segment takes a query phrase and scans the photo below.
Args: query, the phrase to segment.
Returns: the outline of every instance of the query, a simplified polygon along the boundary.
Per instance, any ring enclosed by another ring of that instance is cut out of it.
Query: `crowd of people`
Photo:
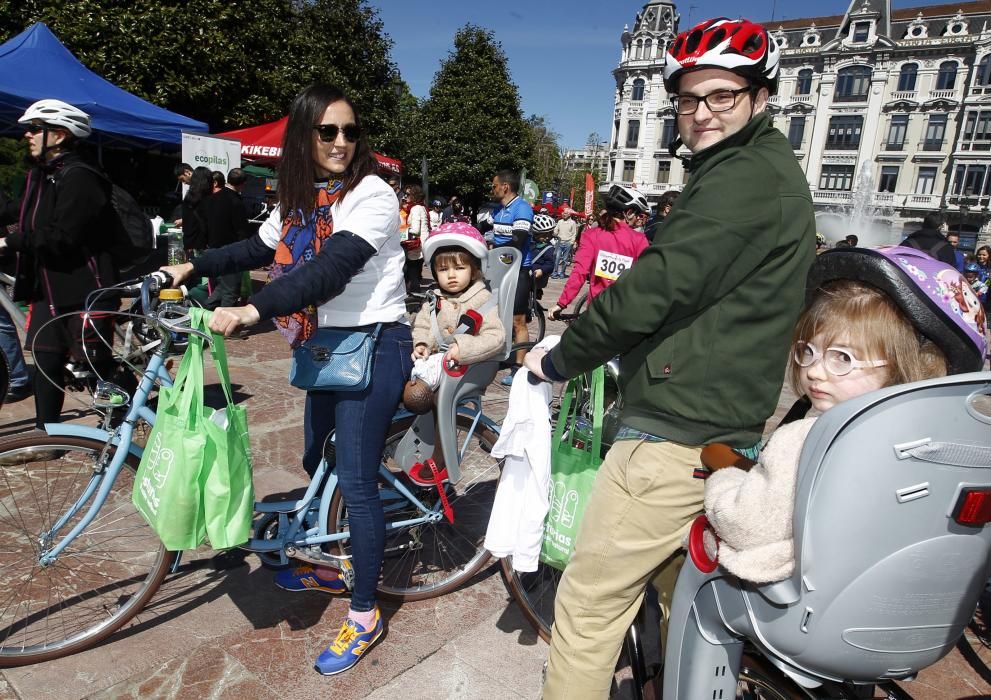
[[[896,270],[911,253],[868,251],[852,234],[839,251],[824,251],[806,178],[786,137],[773,126],[765,109],[778,84],[778,48],[762,25],[719,18],[680,34],[671,46],[663,77],[677,116],[679,139],[691,153],[684,190],[665,194],[654,209],[637,189],[616,184],[587,219],[565,206],[558,219],[521,198],[519,173],[502,169],[491,177],[492,216],[471,216],[458,196],[427,198],[419,185],[381,178],[360,113],[343,90],[314,83],[296,95],[288,112],[276,205],[257,231],[251,230],[239,192],[246,176],[239,168],[225,174],[180,164],[175,177],[189,186],[178,217],[190,261],[164,267],[175,285],[209,278],[210,329],[225,335],[271,320],[293,350],[326,328],[374,335],[375,356],[367,389],[357,392],[308,390],[305,399],[301,467],[314,475],[331,432],[336,432],[336,472],[348,511],[354,581],[349,608],[336,637],[314,662],[320,674],[346,672],[385,632],[375,593],[384,555],[384,517],[377,478],[386,432],[415,363],[440,353],[441,361],[471,362],[500,355],[509,334],[516,343],[528,342],[526,315],[532,285],[543,291],[550,279],[566,280],[549,316],[556,317],[588,286],[588,306],[549,352],[540,348],[514,359],[544,381],[565,381],[619,356],[624,398],[622,426],[599,471],[572,558],[558,588],[544,698],[607,698],[622,639],[651,583],[665,612],[684,556],[681,543],[694,516],[708,510],[727,548],[726,564],[743,579],[783,575],[793,567],[788,499],[809,419],[780,430],[761,454],[763,428],[777,404],[787,367],[795,388],[817,411],[883,386],[981,368],[987,352],[983,313],[956,299],[930,311],[944,328],[967,339],[968,353],[953,354],[918,322],[916,306],[902,300],[923,293],[909,281],[896,288],[873,279],[834,278],[827,274],[839,255],[866,256]],[[86,342],[110,323],[99,314],[49,321],[81,308],[93,291],[119,280],[107,233],[111,208],[109,182],[76,162],[75,145],[92,131],[88,115],[70,105],[43,99],[21,117],[34,163],[22,203],[3,203],[3,222],[18,224],[0,243],[0,255],[18,255],[18,298],[32,302],[29,332],[36,367],[57,380],[67,357],[83,354],[99,368],[107,362],[106,345]],[[986,307],[990,249],[981,246],[971,260],[961,257],[941,221],[930,219],[898,249],[931,258],[952,285],[963,278]],[[511,328],[502,328],[484,281],[489,247],[516,247],[521,261]],[[302,564],[274,576],[287,591],[349,592],[338,570]],[[695,478],[703,445],[724,444],[759,463],[750,473],[726,469],[706,481]],[[35,382],[37,425],[60,419],[62,389]],[[411,323],[405,299],[421,290],[425,264],[440,290]],[[782,507],[755,539],[747,519],[764,513],[757,505],[773,498]],[[253,294],[241,289],[244,272],[268,267],[271,281]],[[806,306],[806,274],[814,263],[826,271]],[[480,317],[471,332],[455,332],[469,311]],[[116,299],[92,307],[113,312]]]

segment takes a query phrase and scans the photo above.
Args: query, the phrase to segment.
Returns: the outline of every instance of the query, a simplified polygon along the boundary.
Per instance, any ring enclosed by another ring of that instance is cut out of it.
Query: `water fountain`
[[[825,235],[830,246],[852,233],[858,236],[860,247],[876,247],[896,243],[896,237],[890,225],[891,208],[874,205],[875,185],[872,163],[865,159],[859,164],[857,180],[852,191],[850,207],[838,208],[830,213],[817,218],[818,231]]]

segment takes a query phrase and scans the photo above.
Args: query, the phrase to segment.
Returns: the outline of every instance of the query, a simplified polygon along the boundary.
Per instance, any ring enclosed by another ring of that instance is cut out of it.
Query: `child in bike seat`
[[[818,256],[809,274],[806,296],[807,305],[795,328],[789,377],[795,392],[820,413],[844,401],[884,387],[962,372],[980,371],[987,348],[982,308],[959,272],[917,250],[900,246],[875,250],[848,248],[831,250]],[[803,444],[816,418],[808,417],[781,426],[770,439],[757,462],[748,472],[736,467],[719,468],[706,480],[704,505],[708,519],[720,537],[719,558],[721,566],[739,578],[760,584],[789,578],[794,568],[793,519],[798,468]]]
[[[430,233],[422,246],[425,259],[439,288],[416,315],[412,332],[414,344],[413,359],[426,361],[432,354],[443,353],[447,361],[467,365],[500,356],[505,347],[505,330],[500,319],[497,301],[486,286],[484,275],[487,266],[488,248],[480,232],[469,224],[462,222],[448,222],[439,226]]]

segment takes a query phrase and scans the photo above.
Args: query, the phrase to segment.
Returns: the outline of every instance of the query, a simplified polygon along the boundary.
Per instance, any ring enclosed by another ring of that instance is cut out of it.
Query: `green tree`
[[[551,130],[544,116],[531,115],[527,122],[530,132],[530,138],[533,150],[533,170],[528,173],[528,177],[536,182],[542,190],[551,188],[556,189],[562,186],[562,165],[560,148],[558,144],[560,136]]]
[[[82,63],[111,82],[158,105],[207,122],[214,132],[275,119],[285,114],[293,96],[312,81],[336,82],[350,95],[361,112],[375,147],[393,151],[407,149],[408,131],[401,128],[403,88],[399,72],[390,57],[391,43],[374,9],[364,0],[257,0],[235,3],[224,0],[201,0],[195,4],[181,0],[72,0],[0,0],[0,39],[5,40],[35,22],[44,22]]]
[[[504,52],[490,31],[469,24],[458,31],[454,38],[454,47],[435,76],[429,96],[421,108],[416,128],[419,151],[427,156],[431,179],[444,194],[458,193],[474,207],[487,195],[493,174],[502,169],[533,169],[533,147],[529,128],[521,112],[518,89],[511,81]]]

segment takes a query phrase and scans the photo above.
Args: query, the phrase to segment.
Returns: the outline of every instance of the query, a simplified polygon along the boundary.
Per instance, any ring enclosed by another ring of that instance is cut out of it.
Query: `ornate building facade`
[[[849,218],[852,209],[884,223],[891,241],[899,240],[905,228],[914,228],[925,214],[942,211],[951,228],[961,233],[961,248],[971,249],[991,236],[991,0],[893,10],[889,0],[853,0],[845,15],[764,22],[783,51],[778,92],[768,104],[775,125],[789,138],[807,177],[820,220]],[[648,1],[621,39],[622,55],[614,74],[617,86],[609,155],[608,181],[632,183],[654,199],[665,190],[680,188],[686,177],[680,161],[669,154],[667,146],[675,136],[675,116],[662,81],[664,50],[678,30],[678,13],[671,2]]]

